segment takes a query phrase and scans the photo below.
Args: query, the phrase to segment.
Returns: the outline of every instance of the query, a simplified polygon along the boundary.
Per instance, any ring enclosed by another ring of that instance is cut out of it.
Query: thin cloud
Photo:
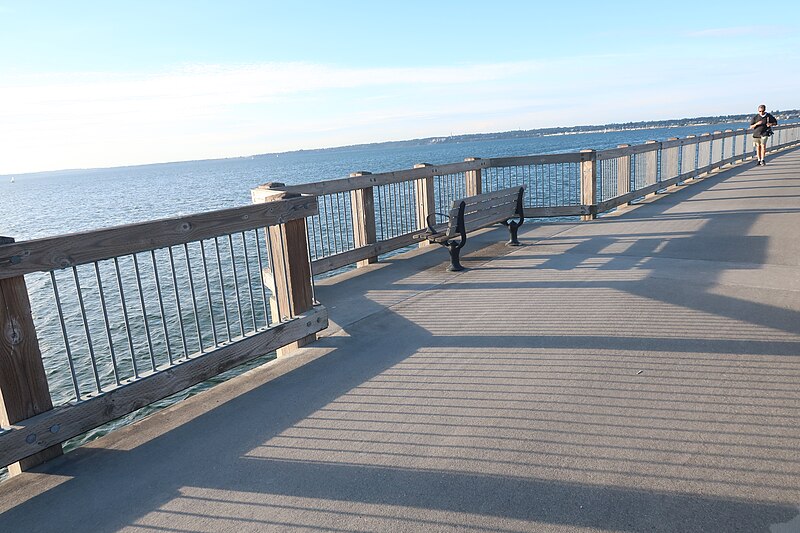
[[[707,38],[730,37],[739,37],[753,35],[763,35],[769,30],[765,27],[759,26],[743,26],[741,27],[715,28],[690,32],[686,33],[688,37]]]

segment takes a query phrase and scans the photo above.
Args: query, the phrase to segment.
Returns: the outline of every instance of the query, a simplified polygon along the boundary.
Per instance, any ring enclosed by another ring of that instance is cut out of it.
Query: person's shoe
[[[763,164],[763,160],[758,160],[757,165],[758,166],[764,165]]]
[[[766,161],[765,160],[761,160],[761,163],[759,163],[763,166],[767,165],[766,164]]]

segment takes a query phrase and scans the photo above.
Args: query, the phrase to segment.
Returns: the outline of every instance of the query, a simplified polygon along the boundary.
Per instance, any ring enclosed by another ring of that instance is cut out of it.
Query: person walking
[[[766,112],[766,106],[762,104],[758,106],[758,114],[751,119],[749,129],[753,129],[753,141],[758,161],[756,165],[765,165],[765,159],[766,145],[770,135],[772,135],[771,127],[777,125],[777,121],[774,116]]]

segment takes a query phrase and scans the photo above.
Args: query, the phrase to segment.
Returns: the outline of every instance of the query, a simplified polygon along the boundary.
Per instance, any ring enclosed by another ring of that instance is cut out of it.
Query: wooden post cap
[[[350,173],[349,177],[356,177],[368,175],[371,175],[372,173],[368,171],[358,171]]]
[[[413,168],[423,168],[432,166],[432,164],[428,163],[418,163],[414,165]]]

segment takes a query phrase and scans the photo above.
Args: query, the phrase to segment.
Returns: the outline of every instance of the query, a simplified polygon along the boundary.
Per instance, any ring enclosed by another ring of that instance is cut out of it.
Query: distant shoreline
[[[0,175],[4,178],[15,176],[30,176],[57,173],[70,173],[160,165],[179,164],[197,162],[235,160],[296,154],[319,153],[394,146],[417,146],[497,140],[531,138],[578,134],[602,133],[697,126],[710,126],[749,121],[753,114],[661,120],[564,127],[544,128],[487,133],[466,134],[355,144],[324,148],[299,149],[280,152],[268,152],[256,154],[230,157],[123,165],[111,167],[93,167],[38,171]],[[800,110],[773,111],[780,122],[800,118]]]

